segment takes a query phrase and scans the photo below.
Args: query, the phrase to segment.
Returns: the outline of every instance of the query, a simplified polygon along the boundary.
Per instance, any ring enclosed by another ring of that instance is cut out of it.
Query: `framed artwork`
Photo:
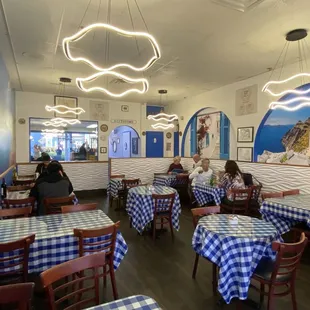
[[[121,107],[121,111],[124,112],[129,112],[129,106],[127,105],[122,105]]]
[[[140,154],[139,153],[138,144],[138,138],[136,137],[134,138],[132,138],[132,153],[136,155]]]
[[[75,97],[58,96],[54,96],[54,106],[62,105],[67,107],[70,108],[74,108],[78,107],[78,99]],[[55,117],[69,118],[78,118],[78,115],[71,113],[64,114],[55,112],[55,114],[54,112]]]
[[[100,147],[100,153],[104,154],[107,153],[107,147]]]
[[[237,161],[252,162],[253,160],[253,148],[251,147],[238,147],[237,150]]]
[[[103,123],[100,127],[100,130],[103,132],[107,132],[108,130],[108,125],[104,124]]]
[[[249,142],[253,142],[254,132],[254,127],[239,127],[237,130],[237,142],[242,142],[246,143]]]
[[[171,132],[167,132],[166,134],[166,138],[169,139],[173,136],[172,135]]]

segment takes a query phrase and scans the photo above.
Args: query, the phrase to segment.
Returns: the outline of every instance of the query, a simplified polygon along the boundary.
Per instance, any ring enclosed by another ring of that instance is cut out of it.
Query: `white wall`
[[[269,103],[277,98],[271,97],[261,91],[264,85],[269,81],[270,73],[266,73],[252,78],[228,85],[218,89],[203,93],[199,95],[187,98],[184,100],[175,102],[170,104],[170,109],[172,113],[176,113],[179,117],[180,131],[184,132],[185,127],[192,116],[200,109],[210,107],[215,108],[216,110],[224,112],[230,120],[231,124],[230,145],[230,155],[231,159],[236,159],[237,155],[237,146],[252,147],[255,143],[237,143],[236,134],[238,127],[254,126],[255,134],[262,120],[269,108]],[[258,88],[257,103],[258,101],[257,113],[241,116],[235,116],[235,104],[236,90],[253,85],[258,84]],[[281,77],[284,79],[299,72],[298,64],[294,64],[284,68]],[[291,88],[295,88],[301,84],[300,79],[289,82],[283,85],[284,89]],[[186,141],[185,156],[189,156],[188,150],[190,142]],[[274,72],[274,77],[278,77],[278,72]]]

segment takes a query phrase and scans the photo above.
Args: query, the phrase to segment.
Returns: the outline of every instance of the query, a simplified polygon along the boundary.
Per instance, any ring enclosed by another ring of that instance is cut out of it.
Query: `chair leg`
[[[161,218],[161,229],[162,231],[164,227],[163,224],[163,218]]]
[[[171,232],[172,242],[174,242],[174,235],[172,222],[172,218],[170,216],[169,220],[170,228]]]
[[[273,291],[274,293],[274,287],[270,286],[272,287],[269,287],[268,298],[268,303],[267,310],[274,310],[274,296]]]
[[[192,278],[194,279],[196,278],[196,274],[199,260],[199,255],[196,253],[194,265],[192,274]]]
[[[113,200],[112,196],[109,196],[109,206],[111,209],[113,204]]]
[[[292,282],[291,285],[291,293],[293,308],[293,310],[297,310],[296,294],[295,289],[295,282]]]
[[[116,284],[115,275],[114,270],[113,261],[111,261],[109,266],[110,272],[110,276],[112,285],[113,295],[114,299],[117,300],[118,298],[118,294]]]
[[[107,271],[106,266],[105,264],[103,267],[103,284],[105,289],[107,285],[107,281],[106,278],[107,276],[106,269]]]
[[[216,296],[217,292],[217,265],[213,263],[212,266],[212,277],[213,275],[212,283],[213,295]]]
[[[156,218],[154,218],[153,223],[153,237],[152,235],[153,238],[154,243],[156,239]]]
[[[265,291],[265,286],[262,282],[260,285],[260,296],[259,309],[261,309],[264,303]]]

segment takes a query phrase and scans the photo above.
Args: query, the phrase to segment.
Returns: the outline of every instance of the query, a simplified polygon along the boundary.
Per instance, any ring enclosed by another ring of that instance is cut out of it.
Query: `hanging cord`
[[[106,29],[105,46],[105,63],[106,67],[108,67],[109,55],[110,37],[110,33],[108,29]],[[107,8],[108,6],[107,13],[107,21],[106,23],[110,25],[111,23],[111,0],[107,0]],[[108,90],[108,76],[106,76],[106,87]]]
[[[285,65],[285,63],[287,56],[290,44],[290,42],[286,42],[288,43],[286,49],[283,60],[280,72],[279,71],[279,75],[278,80],[280,80],[282,75],[283,69]]]
[[[140,15],[143,22],[148,33],[149,33],[149,30],[143,15],[141,10],[138,4],[137,0],[134,0]]]
[[[100,12],[101,6],[101,0],[99,0],[99,5],[97,13],[97,17],[96,21],[98,24]],[[93,40],[92,38],[93,42],[95,37],[96,32],[96,28],[93,35]]]
[[[135,31],[135,29],[133,20],[130,7],[129,2],[129,0],[126,0],[127,4],[127,6],[128,10],[131,23],[133,31],[134,33]],[[141,56],[139,47],[136,35],[135,37],[135,40],[136,46],[139,56]]]
[[[81,20],[78,27],[78,30],[80,30],[85,17],[88,11],[90,5],[92,1],[93,0],[89,0],[88,4],[87,5],[86,10],[85,10]]]
[[[301,45],[299,40],[298,42],[298,51],[299,61],[299,65],[300,73],[303,73],[304,72],[303,67],[303,62],[302,58]],[[302,75],[301,77],[301,85],[305,84],[304,83],[304,79]]]
[[[305,65],[305,72],[308,73],[309,73],[308,70],[307,56],[306,47],[306,39],[303,39],[301,42],[302,51],[304,55]],[[306,79],[309,79],[307,76]]]

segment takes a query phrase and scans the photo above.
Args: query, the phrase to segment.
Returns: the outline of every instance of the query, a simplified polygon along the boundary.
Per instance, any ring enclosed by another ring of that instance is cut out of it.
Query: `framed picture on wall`
[[[253,148],[251,147],[238,147],[237,150],[237,161],[252,162],[253,158]]]
[[[139,138],[135,137],[133,138],[132,139],[132,153],[136,155],[138,155],[139,152],[138,147],[138,139]]]
[[[100,147],[100,153],[103,154],[107,153],[107,147]]]
[[[77,108],[78,106],[78,99],[75,97],[58,96],[54,96],[54,106],[66,106],[57,108],[60,113],[54,112],[55,117],[70,118],[78,118],[78,115],[77,115],[73,113],[68,113],[62,114],[68,110],[65,107],[71,108]]]
[[[254,132],[254,127],[239,127],[237,130],[237,142],[242,142],[246,143],[249,142],[253,142]]]

